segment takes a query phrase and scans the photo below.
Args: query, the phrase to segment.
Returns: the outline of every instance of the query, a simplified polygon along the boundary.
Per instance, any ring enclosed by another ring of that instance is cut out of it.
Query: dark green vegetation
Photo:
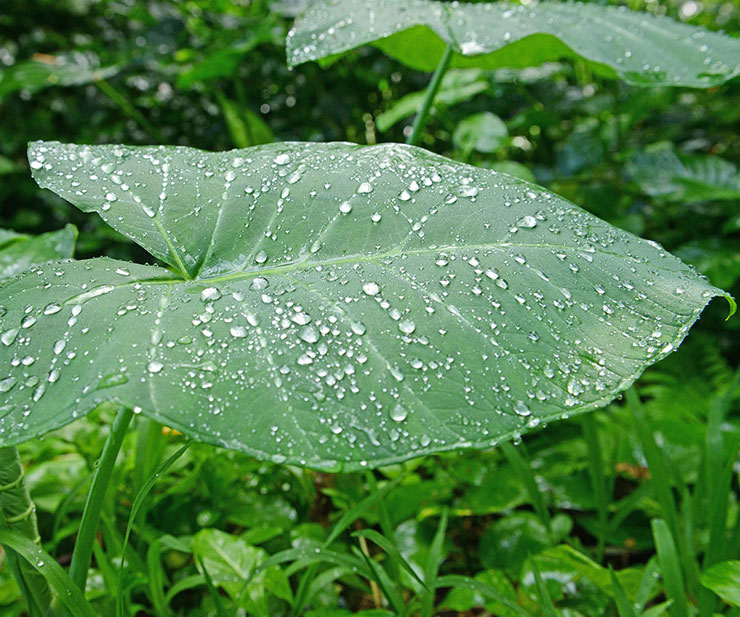
[[[646,372],[628,396],[599,412],[543,426],[532,421],[589,407],[565,400],[609,401],[620,385],[580,373],[572,380],[567,354],[598,329],[572,321],[563,332],[534,326],[536,311],[516,317],[540,346],[543,332],[565,334],[558,377],[567,393],[550,414],[534,388],[527,404],[504,388],[502,399],[529,407],[510,426],[477,424],[483,372],[461,373],[471,398],[470,433],[478,426],[495,436],[537,429],[522,440],[479,452],[445,453],[366,471],[330,475],[263,461],[198,443],[183,451],[184,437],[153,421],[145,408],[126,433],[131,414],[104,403],[88,417],[19,447],[38,517],[42,551],[13,448],[4,447],[0,500],[4,516],[3,612],[23,615],[21,596],[32,599],[31,615],[40,614],[52,588],[56,613],[143,615],[342,615],[488,614],[499,615],[709,615],[737,613],[740,522],[738,511],[737,320],[724,321],[727,306],[713,301],[681,349]],[[290,140],[374,142],[412,140],[425,148],[460,161],[534,180],[620,228],[658,242],[706,275],[712,284],[732,292],[740,278],[739,86],[728,79],[737,69],[736,41],[707,35],[688,55],[666,42],[613,56],[621,41],[595,28],[584,46],[541,34],[496,53],[485,41],[450,36],[457,53],[434,52],[414,60],[405,34],[394,35],[379,46],[412,67],[432,69],[442,57],[431,118],[410,127],[429,78],[363,46],[323,69],[312,63],[285,69],[285,37],[295,2],[240,3],[39,3],[2,14],[4,68],[0,77],[2,227],[28,234],[60,229],[71,220],[80,228],[76,258],[100,256],[143,263],[151,259],[123,236],[131,237],[173,269],[103,261],[41,268],[53,278],[27,305],[43,309],[38,319],[58,320],[53,277],[91,299],[112,297],[103,278],[129,276],[169,281],[218,322],[228,316],[221,289],[179,279],[232,276],[235,242],[199,244],[207,229],[121,210],[127,199],[102,189],[94,170],[74,165],[60,176],[63,148],[36,144],[30,156],[36,178],[85,210],[98,210],[122,235],[31,183],[25,158],[26,141],[40,139],[82,143],[179,144],[217,150]],[[599,263],[604,235],[633,261],[638,295],[656,304],[647,318],[657,325],[606,365],[625,364],[625,381],[675,347],[715,290],[645,242],[617,233],[558,199],[537,211],[535,196],[504,223],[509,234],[538,234],[555,219],[566,229],[564,250],[581,249],[577,266],[583,277],[592,258]],[[307,201],[320,173],[335,174],[332,217],[292,224],[297,244],[276,244],[282,256],[305,249],[325,268],[345,240],[374,246],[405,230],[388,228],[374,240],[365,200],[345,205],[338,193],[383,194],[349,174],[351,190],[342,187],[344,169],[323,161],[324,147],[273,146],[259,152],[319,161],[296,177],[286,172],[280,198],[290,213],[290,191]],[[57,325],[43,330],[49,349],[24,332],[7,335],[4,347],[26,345],[30,353],[3,352],[13,368],[0,376],[7,397],[3,444],[14,443],[67,422],[113,392],[139,392],[115,372],[76,409],[68,401],[90,393],[75,391],[75,376],[88,380],[73,357],[43,388],[29,381],[22,385],[36,404],[26,420],[12,415],[20,390],[16,376],[55,349]],[[282,439],[279,407],[250,402],[275,415],[277,430],[229,444],[259,454],[336,469],[334,461],[356,463],[354,427],[327,421],[328,448],[311,458],[300,440]],[[409,427],[419,416],[383,403],[392,416],[379,424],[382,445],[368,457],[372,465],[449,445],[413,426],[392,436],[392,421]],[[71,254],[74,231],[36,240],[8,235],[0,237],[2,277],[34,263]],[[425,275],[402,255],[385,249],[382,263],[399,256],[404,279],[340,272],[336,280],[357,288],[332,303],[379,294],[370,284],[395,285],[390,297],[400,301]],[[735,33],[740,31],[738,8],[728,3],[634,6]],[[439,175],[448,195],[470,199],[464,187],[491,190],[500,201],[524,187],[507,178],[501,187],[485,186],[492,176],[455,165]],[[627,294],[607,276],[575,300],[608,315],[635,316]],[[298,293],[298,269],[271,265],[251,243],[257,266],[247,279],[264,278],[279,297]],[[408,25],[442,23],[480,9],[471,27],[483,25],[486,9],[435,5],[430,17],[418,18],[426,3],[398,1]],[[435,215],[416,253],[446,233],[470,240],[487,222],[483,208],[472,222]],[[394,354],[414,364],[406,346],[425,329],[423,304],[402,316],[379,348],[404,343]],[[461,266],[486,269],[463,252],[433,256],[464,287],[467,299],[490,293]],[[507,280],[506,311],[541,300],[522,270],[495,271],[490,281]],[[420,208],[433,208],[395,166],[379,186]],[[538,270],[572,295],[580,272],[545,261]],[[194,436],[220,442],[211,420],[194,427],[164,413],[155,417]],[[65,346],[103,361],[117,342],[66,340]],[[336,38],[364,29],[368,3],[346,2],[357,18],[343,23]],[[167,362],[129,351],[128,363],[167,377]],[[6,309],[16,322],[18,291],[34,273],[3,285]],[[85,602],[55,560],[82,584],[89,550],[94,559]],[[117,490],[89,492],[102,503],[81,515],[92,475]],[[432,166],[437,157],[400,148],[396,160]],[[376,341],[380,325],[345,321],[355,335]],[[374,37],[335,47],[326,36],[311,57],[344,51]],[[677,83],[711,89],[633,88],[611,77],[637,84]],[[514,269],[539,259],[522,247],[505,266]],[[79,159],[114,173],[118,164],[79,151]],[[121,320],[147,298],[116,298]],[[302,297],[295,327],[319,310]],[[461,331],[449,355],[476,351]],[[229,326],[232,339],[246,339],[248,317]],[[426,231],[422,212],[408,211],[411,232]],[[171,246],[155,239],[171,231],[189,238]],[[539,16],[538,27],[560,36],[559,24]],[[680,56],[674,63],[650,60],[660,49]],[[416,40],[434,47],[439,41],[418,27]],[[545,60],[550,63],[526,70],[499,68]],[[549,357],[541,351],[531,364],[542,373]],[[523,391],[527,375],[503,372]],[[123,454],[114,468],[116,439],[123,439]],[[305,21],[322,31],[321,11]],[[105,316],[110,306],[72,317]],[[503,333],[504,350],[522,344]],[[517,300],[512,283],[533,294]],[[476,303],[459,305],[477,320]],[[111,325],[91,322],[91,336]],[[249,184],[251,167],[233,181]],[[232,171],[215,164],[222,183]],[[227,399],[215,385],[214,406]],[[341,234],[322,233],[332,220]],[[507,250],[512,235],[494,239]],[[327,241],[312,250],[311,235]],[[391,218],[389,201],[378,222]],[[288,392],[296,383],[281,372]],[[165,398],[178,404],[176,387]],[[145,226],[157,220],[157,235]]]

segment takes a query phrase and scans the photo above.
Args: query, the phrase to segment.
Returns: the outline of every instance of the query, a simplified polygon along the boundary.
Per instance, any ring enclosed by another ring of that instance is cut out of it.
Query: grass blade
[[[437,588],[456,587],[469,589],[488,597],[505,606],[514,612],[525,617],[531,617],[529,612],[528,612],[504,596],[497,590],[493,587],[475,579],[458,575],[446,575],[437,578],[435,582]]]
[[[684,586],[684,581],[679,563],[679,558],[671,532],[666,522],[662,519],[653,519],[651,525],[665,588],[665,596],[673,602],[670,611],[671,617],[688,617],[688,602]]]
[[[213,601],[216,611],[217,617],[229,617],[220,595],[214,584],[212,579],[202,560],[198,558],[198,564],[203,574],[206,586]]]
[[[432,617],[434,610],[434,605],[436,582],[438,571],[443,559],[444,543],[448,519],[448,509],[444,508],[441,514],[439,523],[434,537],[431,544],[426,565],[424,569],[424,578],[426,585],[426,589],[422,594],[421,613],[422,617]]]
[[[639,397],[633,388],[626,392],[626,398],[631,409],[639,439],[651,473],[651,484],[660,508],[664,521],[671,533],[676,546],[680,564],[690,588],[698,590],[698,566],[693,553],[689,548],[681,528],[678,507],[672,491],[666,459],[656,443],[652,430]]]
[[[423,588],[427,589],[427,585],[420,577],[396,547],[386,537],[374,530],[367,529],[357,531],[352,534],[353,537],[364,537],[369,539],[386,552],[388,556],[393,558],[416,580],[421,584]]]
[[[535,561],[531,560],[532,567],[535,580],[535,587],[538,598],[542,607],[543,617],[558,617],[554,604],[547,588]]]
[[[182,455],[188,449],[190,444],[186,443],[156,469],[141,487],[135,497],[131,508],[121,551],[121,562],[118,574],[117,592],[116,596],[117,612],[118,617],[123,617],[123,603],[122,584],[125,560],[125,554],[132,529],[135,519],[143,502],[160,476],[166,472]]]
[[[625,592],[614,571],[610,565],[609,569],[615,601],[619,617],[638,617],[636,612],[632,604],[627,597]]]
[[[538,516],[550,535],[552,530],[550,513],[545,504],[542,493],[538,485],[533,471],[530,464],[520,452],[518,448],[509,443],[502,443],[500,448],[510,464],[518,474],[528,493],[532,504]],[[520,444],[519,448],[523,448],[523,444]]]
[[[608,527],[608,503],[605,479],[606,477],[601,446],[599,439],[595,414],[587,414],[580,420],[588,453],[588,470],[595,501],[596,501],[598,522],[598,532],[596,554],[596,561],[602,564]]]
[[[19,533],[5,529],[0,529],[0,543],[9,547],[29,563],[37,572],[43,576],[62,604],[66,607],[69,612],[77,617],[97,617],[97,613],[88,602],[83,593],[56,561],[39,546],[29,539]]]

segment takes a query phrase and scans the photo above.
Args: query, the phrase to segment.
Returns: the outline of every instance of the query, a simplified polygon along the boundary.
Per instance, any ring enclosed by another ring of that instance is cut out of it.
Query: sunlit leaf
[[[97,211],[109,224],[167,263],[169,268],[102,259],[42,265],[0,287],[0,361],[3,393],[0,445],[20,442],[71,421],[107,399],[117,401],[195,438],[275,460],[333,469],[385,464],[420,454],[466,447],[485,447],[557,418],[597,408],[609,402],[648,366],[676,348],[711,297],[724,294],[659,246],[619,230],[541,188],[512,177],[458,163],[411,146],[283,143],[218,154],[179,147],[82,146],[35,142],[29,152],[36,180],[86,211]]]
[[[412,68],[431,72],[439,62],[446,44],[451,45],[455,53],[451,62],[452,67],[523,68],[562,58],[582,58],[598,73],[607,77],[618,77],[637,85],[675,85],[706,87],[725,81],[740,73],[740,41],[665,18],[621,8],[582,3],[538,3],[526,6],[504,2],[475,4],[434,2],[429,0],[317,0],[296,23],[287,38],[288,63],[293,66],[312,60],[328,59],[365,44],[373,44]]]
[[[712,590],[726,602],[736,607],[740,607],[740,561],[735,560],[733,561],[725,561],[715,565],[703,573],[701,579],[701,584]]]

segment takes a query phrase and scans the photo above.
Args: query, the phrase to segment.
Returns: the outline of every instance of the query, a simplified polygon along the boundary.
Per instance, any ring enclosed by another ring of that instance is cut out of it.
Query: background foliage
[[[238,454],[194,444],[158,482],[136,518],[122,583],[125,615],[306,614],[321,617],[382,609],[364,614],[415,613],[517,615],[571,615],[692,614],[693,605],[727,613],[739,593],[725,579],[738,565],[708,567],[740,553],[737,458],[740,435],[736,375],[740,321],[723,322],[725,305],[715,302],[679,351],[645,374],[637,386],[645,407],[619,402],[584,419],[553,424],[511,448],[430,457],[366,474],[327,475],[259,462]],[[219,150],[281,140],[403,141],[428,74],[413,73],[369,46],[351,53],[325,71],[313,63],[287,70],[283,40],[293,15],[305,4],[297,0],[192,0],[178,3],[135,0],[38,0],[4,5],[0,19],[0,227],[27,234],[55,230],[72,221],[80,229],[77,257],[104,255],[140,261],[147,257],[94,216],[84,214],[32,182],[24,155],[28,140],[53,139],[82,143],[179,144]],[[659,242],[737,297],[740,277],[740,79],[710,90],[640,89],[594,77],[584,64],[562,63],[521,71],[451,71],[422,146],[450,157],[535,180],[613,224]],[[105,407],[93,416],[20,448],[46,549],[64,565],[69,555],[92,468],[113,413]],[[106,505],[90,596],[102,614],[114,614],[122,541],[133,497],[158,463],[182,444],[180,435],[141,420],[127,438],[116,479],[119,490]],[[632,2],[629,6],[740,35],[740,4],[726,1]],[[5,567],[0,570],[0,612],[23,615],[15,583]],[[326,536],[341,516],[381,490],[381,498],[359,506],[359,517],[329,545]],[[283,555],[248,584],[242,584],[268,555]],[[614,586],[607,567],[617,570],[620,585]],[[479,585],[447,577],[474,577]],[[425,588],[402,564],[427,583]]]

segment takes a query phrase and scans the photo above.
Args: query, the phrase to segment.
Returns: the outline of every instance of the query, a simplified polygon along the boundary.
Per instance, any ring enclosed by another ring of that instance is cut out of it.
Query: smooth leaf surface
[[[65,258],[71,258],[74,250],[77,234],[76,228],[72,225],[67,225],[64,229],[34,236],[19,234],[9,230],[0,229],[0,280],[11,277],[27,269],[32,265]]]
[[[724,294],[657,245],[617,229],[543,189],[509,176],[470,166],[410,146],[280,143],[232,152],[210,153],[179,147],[80,146],[38,142],[31,145],[30,158],[36,180],[86,211],[96,211],[112,226],[170,265],[170,269],[103,259],[43,265],[0,286],[0,362],[3,393],[0,445],[20,442],[71,421],[103,401],[116,401],[200,440],[244,451],[259,457],[333,469],[385,464],[417,455],[463,447],[485,447],[554,419],[602,406],[633,381],[647,366],[676,348],[711,297]]]
[[[701,581],[702,585],[712,590],[726,602],[736,607],[740,607],[740,561],[736,560],[731,560],[718,563],[710,568],[702,574]]]
[[[372,44],[414,69],[432,71],[440,60],[446,43],[451,45],[455,53],[451,62],[452,67],[523,68],[562,58],[581,58],[602,76],[621,78],[635,85],[676,85],[706,87],[723,82],[740,73],[740,41],[722,34],[706,31],[665,18],[620,8],[581,3],[537,3],[527,6],[505,2],[476,4],[443,3],[427,0],[318,0],[297,20],[287,39],[288,64],[293,66],[312,60],[329,58],[366,44]]]
[[[490,112],[482,112],[467,117],[458,124],[453,134],[453,142],[456,147],[466,153],[474,151],[489,153],[495,152],[503,145],[508,137],[508,131],[506,125],[501,118]]]

